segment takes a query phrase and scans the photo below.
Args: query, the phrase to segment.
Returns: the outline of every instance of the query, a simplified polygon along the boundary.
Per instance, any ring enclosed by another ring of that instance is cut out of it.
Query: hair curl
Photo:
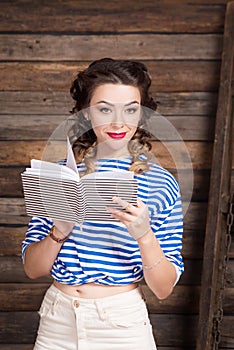
[[[90,173],[95,171],[94,161],[96,150],[96,136],[92,128],[90,121],[86,119],[83,111],[89,107],[92,96],[97,87],[104,84],[121,84],[133,86],[139,89],[141,97],[141,105],[149,108],[144,109],[136,131],[132,138],[128,144],[128,148],[129,152],[132,157],[132,163],[129,169],[137,173],[141,173],[148,170],[148,163],[150,159],[150,151],[152,147],[150,142],[151,134],[144,129],[145,120],[150,116],[150,110],[155,111],[157,107],[156,103],[150,95],[149,90],[151,83],[151,79],[146,67],[143,63],[130,60],[116,60],[109,58],[104,58],[93,62],[83,71],[78,73],[70,89],[71,96],[75,101],[75,105],[71,112],[77,116],[77,121],[73,129],[73,149],[77,163],[84,160],[87,169],[85,174]],[[146,157],[139,157],[143,155]]]

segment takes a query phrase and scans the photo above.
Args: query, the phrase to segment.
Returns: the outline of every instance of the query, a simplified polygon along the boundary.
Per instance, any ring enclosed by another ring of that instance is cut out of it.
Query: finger
[[[119,197],[113,197],[112,199],[115,203],[120,205],[121,206],[125,209],[128,207],[130,208],[131,206],[131,204],[125,200],[124,200]]]
[[[135,216],[139,215],[139,211],[138,207],[133,206],[133,205],[126,201],[121,199],[120,197],[113,197],[112,199],[115,203],[120,205],[127,211],[131,214]]]
[[[137,200],[137,206],[140,208],[144,207],[145,205],[143,201],[138,197]]]
[[[128,223],[132,221],[133,220],[133,216],[132,215],[128,213],[123,211],[124,210],[119,210],[114,208],[108,207],[106,207],[106,210],[110,213],[111,213],[112,216],[117,219],[124,223]]]

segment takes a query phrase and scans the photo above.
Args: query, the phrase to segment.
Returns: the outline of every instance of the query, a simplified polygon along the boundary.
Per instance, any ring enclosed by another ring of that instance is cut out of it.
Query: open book
[[[134,172],[120,170],[114,171],[105,171],[88,174],[80,178],[71,146],[69,140],[67,142],[67,161],[66,166],[55,163],[47,162],[35,159],[31,160],[31,167],[26,169],[21,175],[23,184],[24,195],[25,199],[26,211],[29,216],[39,216],[80,223],[84,221],[111,221],[115,220],[105,208],[106,206],[124,209],[111,201],[113,196],[118,196],[130,203],[136,206],[137,194],[137,181],[134,177]]]

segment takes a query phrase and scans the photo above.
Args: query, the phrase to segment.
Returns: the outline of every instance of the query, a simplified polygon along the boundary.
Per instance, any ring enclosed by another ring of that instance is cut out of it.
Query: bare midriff
[[[89,299],[100,298],[106,297],[126,292],[130,291],[136,288],[137,288],[138,284],[136,283],[131,284],[122,286],[111,286],[101,285],[93,283],[89,283],[75,286],[76,285],[68,285],[60,283],[54,280],[53,284],[57,288],[64,293],[71,296]]]

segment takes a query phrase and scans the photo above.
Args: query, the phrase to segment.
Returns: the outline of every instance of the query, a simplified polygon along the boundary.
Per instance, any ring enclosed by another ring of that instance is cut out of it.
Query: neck
[[[118,159],[120,158],[129,157],[130,155],[130,154],[127,147],[125,147],[118,149],[115,150],[108,148],[98,146],[97,149],[96,157],[97,159],[106,158],[114,158]]]

